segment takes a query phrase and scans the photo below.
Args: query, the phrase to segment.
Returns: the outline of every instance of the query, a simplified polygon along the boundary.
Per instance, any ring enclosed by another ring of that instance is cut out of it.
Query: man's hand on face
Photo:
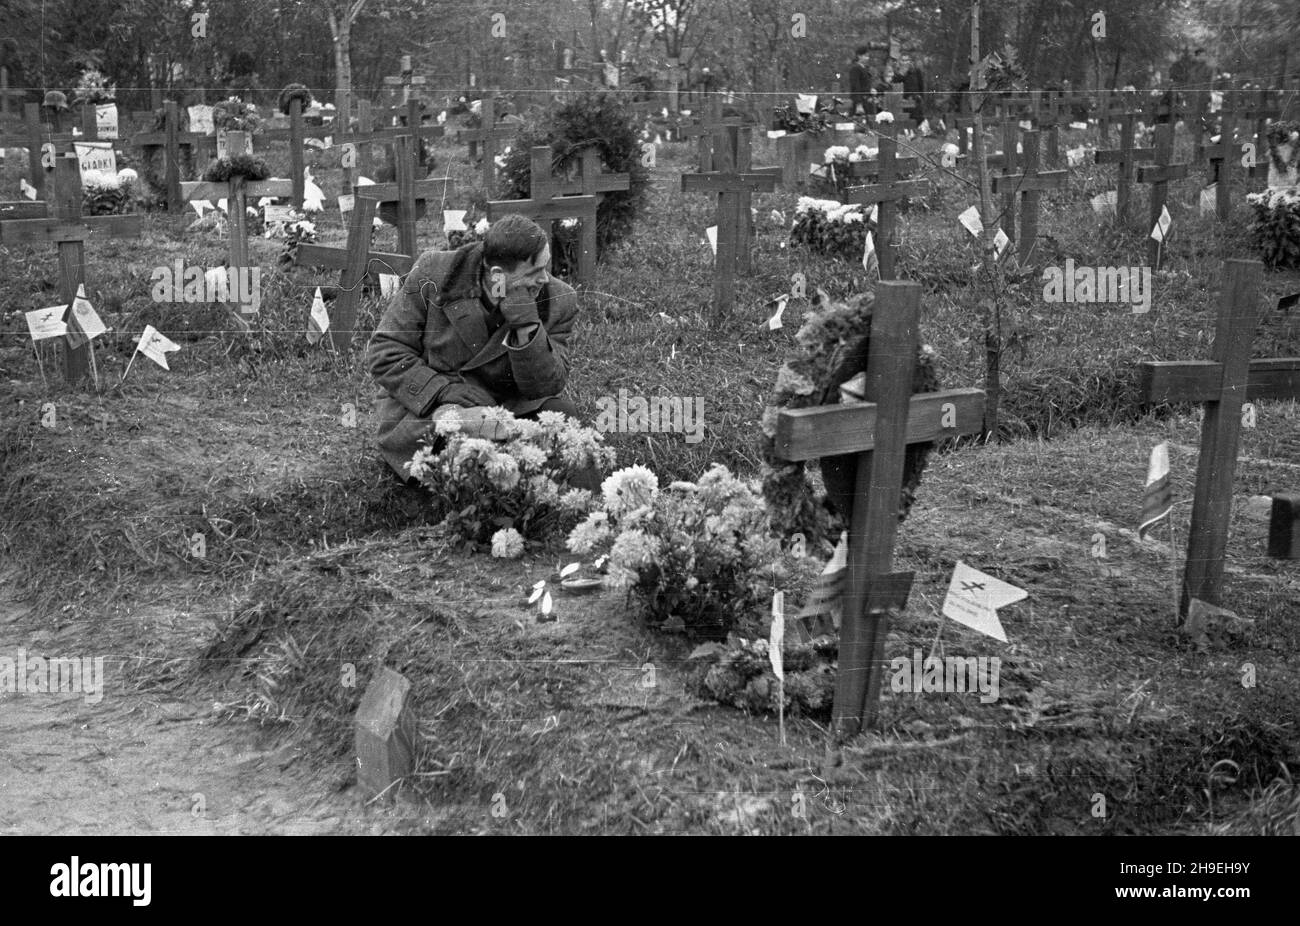
[[[507,324],[512,328],[519,328],[531,325],[541,324],[536,304],[535,294],[526,286],[515,286],[507,291],[506,296],[500,305],[500,310]]]
[[[514,329],[540,324],[536,301],[549,277],[550,249],[547,243],[534,261],[520,265],[508,273],[494,267],[491,272],[493,289],[498,293],[504,288],[504,297],[498,300],[497,304],[507,324]]]

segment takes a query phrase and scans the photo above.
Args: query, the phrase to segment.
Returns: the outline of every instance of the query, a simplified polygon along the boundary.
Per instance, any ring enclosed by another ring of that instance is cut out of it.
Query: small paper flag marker
[[[465,218],[467,214],[467,210],[444,210],[444,232],[448,234],[453,231],[467,231],[468,229],[465,223]]]
[[[316,287],[310,312],[309,323],[306,334],[309,342],[314,345],[320,341],[329,328],[330,320],[324,302],[320,287]]]
[[[869,276],[874,276],[875,280],[880,280],[880,274],[879,265],[873,242],[873,234],[868,230],[865,234],[865,240],[864,251],[862,259],[862,266]]]
[[[1200,215],[1204,216],[1214,213],[1216,208],[1216,197],[1217,193],[1215,184],[1211,184],[1201,191],[1199,199],[1199,207]]]
[[[983,227],[979,211],[977,206],[972,205],[958,216],[958,220],[968,231],[973,236],[978,238],[983,233]]]
[[[1170,514],[1172,507],[1172,494],[1170,482],[1170,468],[1167,442],[1163,442],[1152,448],[1142,502],[1142,511],[1138,532],[1139,540],[1144,539],[1147,532],[1160,520]]]
[[[37,190],[24,178],[20,178],[20,192],[30,200],[35,201],[37,198]]]
[[[818,98],[818,95],[796,94],[796,108],[798,113],[808,115],[812,114],[815,110]]]
[[[57,306],[25,312],[26,321],[33,341],[65,336],[68,328],[62,318],[62,307]]]
[[[784,592],[779,590],[774,593],[772,605],[772,617],[768,645],[769,661],[778,680],[778,704],[780,737],[782,746],[786,744],[784,729],[784,681],[783,658],[784,623]]]
[[[1075,148],[1067,149],[1066,153],[1067,161],[1067,166],[1072,167],[1077,167],[1082,165],[1085,157],[1085,149],[1082,145]]]
[[[1167,207],[1162,206],[1161,214],[1149,237],[1154,240],[1163,243],[1172,224],[1172,219],[1168,211]]]
[[[775,313],[768,319],[767,326],[769,330],[777,330],[783,328],[782,316],[790,296],[782,294],[776,301]]]
[[[997,609],[1024,599],[1028,596],[1027,592],[972,568],[958,560],[942,609],[943,614],[953,620],[979,632],[1005,643],[1007,638],[997,615]]]
[[[717,235],[718,229],[716,225],[706,228],[706,236],[709,242],[713,254],[716,260],[717,250]]]
[[[125,381],[137,353],[141,353],[156,363],[164,369],[170,371],[165,355],[169,352],[178,351],[180,347],[158,331],[151,325],[146,325],[137,344],[136,350],[124,371],[121,382]]]
[[[390,298],[397,292],[399,280],[398,275],[385,273],[380,272],[379,276],[381,291],[381,295],[385,298]]]

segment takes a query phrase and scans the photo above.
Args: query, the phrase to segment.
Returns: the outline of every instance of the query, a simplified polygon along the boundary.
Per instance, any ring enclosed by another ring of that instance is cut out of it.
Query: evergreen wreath
[[[803,462],[790,462],[774,457],[776,425],[779,410],[839,404],[839,386],[867,368],[874,294],[868,291],[834,303],[819,289],[817,302],[796,334],[796,348],[780,370],[771,401],[763,412],[761,445],[763,490],[774,532],[783,537],[802,532],[810,544],[834,541],[847,524],[853,498],[856,455],[830,456],[819,461],[827,493],[825,499],[817,498]],[[899,516],[901,521],[909,511],[933,444],[909,444],[906,451]],[[935,353],[929,346],[918,346],[912,393],[933,392],[940,389]]]
[[[301,108],[304,112],[313,104],[313,98],[309,88],[305,85],[300,83],[290,83],[280,93],[278,99],[278,106],[283,115],[290,115],[291,101],[298,98],[301,102]]]
[[[251,155],[242,154],[237,156],[221,158],[213,161],[204,172],[201,178],[203,181],[219,183],[227,181],[236,176],[240,176],[249,181],[259,181],[267,179],[270,175],[270,169],[264,160]]]

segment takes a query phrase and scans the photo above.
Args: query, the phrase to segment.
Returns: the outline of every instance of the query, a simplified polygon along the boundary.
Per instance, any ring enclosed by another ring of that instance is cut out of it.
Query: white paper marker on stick
[[[166,357],[166,353],[180,350],[179,346],[156,330],[152,325],[146,325],[137,345],[137,350],[166,370],[170,370]]]
[[[20,178],[20,192],[30,200],[35,201],[37,198],[37,190],[24,178]]]
[[[706,234],[713,254],[716,259],[717,253],[717,233],[718,229],[716,225],[706,228]]]
[[[868,230],[865,234],[864,252],[862,260],[862,265],[869,275],[874,277],[876,280],[880,280],[880,274],[879,265],[874,246],[872,233]]]
[[[381,293],[384,298],[391,298],[397,291],[399,280],[398,275],[380,272],[379,277],[381,288]]]
[[[995,237],[994,242],[996,250],[996,257],[1000,258],[1003,252],[1011,241],[1002,228],[998,228]]]
[[[444,210],[444,232],[448,234],[453,231],[467,231],[468,229],[465,223],[465,218],[467,214],[467,210]]]
[[[1162,206],[1162,211],[1160,216],[1149,237],[1159,242],[1163,242],[1172,223],[1172,219],[1167,208]]]
[[[978,207],[972,205],[957,217],[959,221],[973,236],[978,237],[982,234],[983,228]]]
[[[782,295],[776,301],[776,308],[774,314],[767,320],[767,327],[771,330],[777,330],[783,328],[782,316],[789,298],[789,295]]]
[[[955,621],[1003,642],[1008,641],[997,614],[997,609],[1024,599],[1028,596],[1027,592],[972,568],[959,561],[956,565],[942,609],[944,615]]]
[[[73,304],[73,312],[80,327],[87,338],[92,340],[105,333],[107,329],[102,320],[86,297],[84,284],[78,286],[78,291]]]
[[[818,97],[816,95],[796,94],[796,109],[801,114],[812,114],[815,110]]]
[[[329,329],[330,321],[324,302],[321,290],[318,286],[315,291],[311,308],[307,336],[310,343],[315,344],[320,341],[323,336]]]
[[[772,609],[772,619],[769,638],[768,655],[774,672],[778,679],[784,680],[783,661],[784,617],[784,592],[776,591],[773,596]]]
[[[67,332],[66,323],[62,320],[63,306],[54,306],[25,312],[26,321],[33,341],[64,336]]]

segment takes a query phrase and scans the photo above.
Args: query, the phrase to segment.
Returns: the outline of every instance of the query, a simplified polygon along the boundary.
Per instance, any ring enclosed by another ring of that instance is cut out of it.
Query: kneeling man
[[[551,256],[547,234],[528,217],[507,214],[492,225],[485,240],[450,251],[428,251],[422,254],[385,310],[367,349],[371,374],[386,393],[379,405],[378,446],[385,460],[403,481],[409,478],[406,467],[432,423],[449,414],[458,414],[468,432],[482,426],[482,407],[503,406],[519,417],[532,417],[541,411],[557,411],[578,419],[577,407],[563,395],[569,370],[568,343],[578,309],[574,288],[548,274]]]

